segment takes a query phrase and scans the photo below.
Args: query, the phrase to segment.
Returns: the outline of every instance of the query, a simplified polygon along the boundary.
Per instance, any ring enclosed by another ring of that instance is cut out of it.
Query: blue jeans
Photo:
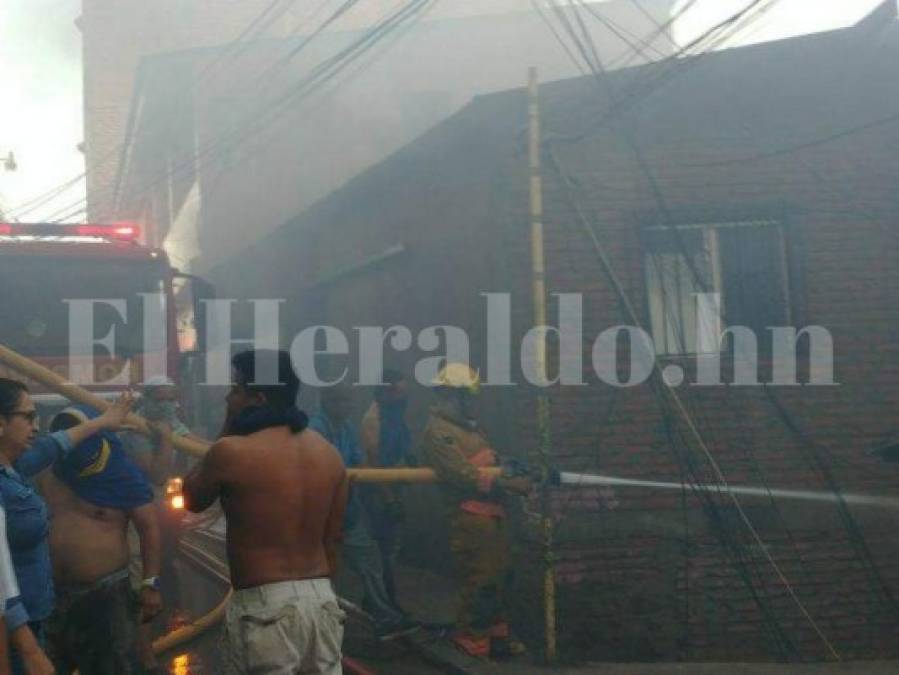
[[[348,566],[361,580],[363,587],[363,607],[373,616],[377,628],[389,626],[402,620],[403,616],[394,607],[385,587],[380,549],[371,534],[367,517],[359,513],[344,531],[343,544],[343,558]]]
[[[397,607],[395,576],[395,569],[399,551],[399,526],[389,513],[385,502],[380,496],[369,500],[369,511],[371,515],[371,533],[379,548],[385,588],[389,599],[394,607]]]

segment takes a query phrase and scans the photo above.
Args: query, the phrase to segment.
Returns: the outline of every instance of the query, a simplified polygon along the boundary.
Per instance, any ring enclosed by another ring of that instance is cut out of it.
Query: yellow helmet
[[[468,364],[457,362],[449,363],[441,369],[432,381],[432,385],[461,389],[465,389],[471,394],[478,394],[480,386],[480,377],[478,371],[472,368]]]

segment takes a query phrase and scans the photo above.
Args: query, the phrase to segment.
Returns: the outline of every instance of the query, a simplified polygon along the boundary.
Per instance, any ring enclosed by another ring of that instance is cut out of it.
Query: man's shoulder
[[[326,437],[313,428],[309,427],[299,434],[297,441],[305,451],[314,453],[334,463],[336,469],[344,467],[344,461],[338,448]]]
[[[210,448],[210,451],[216,450],[221,451],[228,451],[237,449],[244,446],[249,439],[256,434],[252,434],[247,436],[228,435],[220,437],[214,442]]]
[[[216,440],[210,447],[208,453],[209,458],[217,462],[228,461],[238,456],[244,452],[254,444],[251,436],[224,436]]]
[[[310,425],[304,430],[293,436],[292,441],[301,450],[305,453],[312,453],[332,461],[337,465],[343,467],[343,462],[339,451],[331,441],[326,436]]]
[[[295,436],[296,442],[307,447],[317,447],[319,446],[334,449],[334,446],[328,436],[310,425],[305,429]]]

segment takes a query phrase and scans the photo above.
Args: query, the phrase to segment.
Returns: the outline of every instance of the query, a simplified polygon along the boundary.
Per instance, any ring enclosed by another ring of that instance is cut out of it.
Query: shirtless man
[[[305,673],[340,674],[344,614],[339,607],[329,579],[336,573],[336,558],[348,489],[346,471],[337,450],[314,431],[306,429],[308,418],[294,406],[299,384],[287,353],[261,350],[240,353],[233,358],[234,383],[226,399],[228,420],[225,433],[184,481],[185,506],[194,512],[205,510],[219,498],[227,521],[227,551],[234,594],[225,618],[223,673]],[[277,383],[255,383],[256,365],[263,359],[277,359]]]
[[[49,543],[57,595],[57,606],[47,625],[48,651],[58,673],[63,674],[79,671],[98,675],[125,675],[141,672],[135,644],[138,620],[148,621],[160,612],[162,603],[159,588],[160,551],[158,526],[152,502],[153,493],[143,473],[125,454],[118,437],[111,433],[102,433],[80,443],[39,478],[40,487],[51,513]],[[140,539],[144,579],[139,598],[140,610],[136,605],[128,574],[130,554],[127,535],[129,521],[134,523]],[[51,430],[56,431],[83,423],[98,413],[89,408],[75,406],[64,410],[51,421]]]

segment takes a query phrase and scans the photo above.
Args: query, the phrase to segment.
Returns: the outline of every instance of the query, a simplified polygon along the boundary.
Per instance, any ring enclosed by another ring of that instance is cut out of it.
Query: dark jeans
[[[66,675],[77,669],[83,675],[135,675],[143,672],[136,650],[138,611],[137,601],[126,572],[110,581],[103,580],[88,588],[69,589],[63,588],[57,589],[57,608],[46,624],[48,653],[59,675]]]
[[[386,503],[382,498],[376,497],[369,501],[370,508],[372,536],[377,544],[380,555],[384,584],[387,595],[393,605],[398,608],[396,594],[395,569],[399,551],[399,528],[397,523],[388,512]]]
[[[378,627],[386,627],[397,623],[404,618],[394,607],[387,593],[384,582],[379,548],[371,535],[367,517],[358,517],[344,530],[343,547],[343,558],[349,568],[360,578],[363,588],[363,607],[371,613]]]

